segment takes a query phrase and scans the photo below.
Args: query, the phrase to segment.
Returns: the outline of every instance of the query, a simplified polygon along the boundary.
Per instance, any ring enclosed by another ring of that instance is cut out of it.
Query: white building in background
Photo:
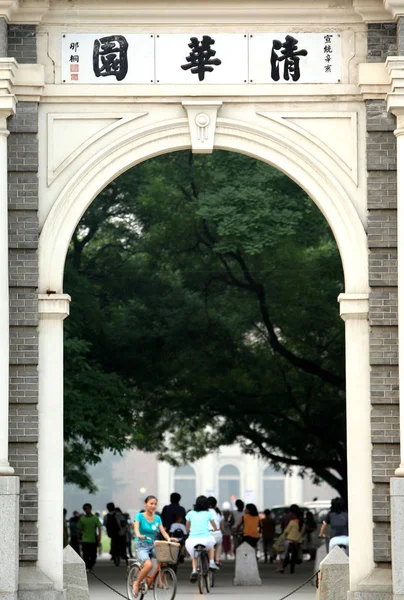
[[[277,505],[308,502],[316,498],[320,500],[328,500],[338,495],[336,491],[325,483],[319,486],[313,484],[309,476],[302,478],[298,475],[298,469],[294,468],[290,474],[286,475],[259,458],[243,454],[239,446],[235,445],[221,448],[221,450],[193,463],[176,468],[166,463],[158,461],[156,454],[146,453],[134,449],[126,453],[121,457],[106,453],[99,465],[88,468],[99,490],[95,495],[88,497],[87,493],[71,485],[65,485],[64,504],[70,515],[73,510],[81,509],[83,502],[90,500],[95,510],[104,511],[107,502],[112,501],[124,511],[132,515],[142,508],[145,497],[150,494],[157,495],[160,509],[169,502],[170,494],[175,491],[181,494],[182,498],[181,504],[188,509],[193,506],[196,496],[201,494],[217,496],[221,507],[224,501],[231,502],[238,498],[255,503],[260,510]]]
[[[201,494],[217,496],[220,506],[225,502],[233,502],[239,497],[246,502],[254,502],[260,510],[281,504],[301,503],[315,499],[328,500],[339,494],[327,484],[314,485],[309,477],[302,478],[298,474],[298,468],[293,468],[291,474],[286,475],[281,471],[277,471],[270,465],[261,459],[242,453],[239,446],[234,445],[222,448],[218,451],[192,464],[176,468],[166,463],[159,462],[157,466],[158,497],[160,506],[167,503],[171,492],[175,491],[181,494],[182,498],[181,504],[187,509],[191,508],[197,495]]]

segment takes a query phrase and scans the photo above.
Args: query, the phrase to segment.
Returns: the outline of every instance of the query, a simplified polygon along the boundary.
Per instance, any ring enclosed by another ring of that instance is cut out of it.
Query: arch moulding
[[[340,165],[329,156],[321,147],[301,136],[300,145],[296,143],[296,133],[286,126],[278,123],[273,127],[268,119],[263,127],[225,118],[217,118],[214,148],[242,153],[261,160],[283,171],[309,194],[329,223],[337,242],[343,263],[345,280],[345,292],[351,294],[366,294],[368,290],[366,233],[349,194],[340,182],[344,182],[346,175]],[[46,219],[41,232],[39,248],[39,290],[42,295],[49,291],[59,294],[63,292],[63,277],[65,258],[70,240],[81,217],[97,195],[107,184],[129,168],[145,160],[164,153],[191,148],[191,140],[187,118],[179,118],[135,130],[113,142],[105,134],[105,147],[83,164],[79,155],[69,167],[72,174],[68,184],[56,199]]]
[[[338,245],[344,269],[345,291],[343,297],[346,343],[347,440],[348,452],[348,485],[350,497],[350,583],[352,591],[371,572],[373,565],[372,481],[370,415],[369,325],[367,320],[368,260],[365,228],[355,207],[355,184],[326,148],[281,122],[265,118],[248,121],[217,117],[213,148],[242,153],[263,161],[281,170],[305,190],[323,213],[333,232]],[[62,174],[68,183],[56,198],[45,220],[40,238],[39,250],[40,298],[51,303],[63,298],[63,276],[66,253],[74,230],[84,212],[100,191],[121,173],[144,160],[167,152],[192,148],[189,124],[184,116],[125,132],[117,140],[110,131],[98,141],[97,149],[90,158],[85,152],[78,154]],[[61,531],[58,539],[48,523],[48,506],[54,505],[56,496],[63,502],[62,460],[63,452],[63,323],[54,319],[42,318],[39,329],[39,401],[42,429],[39,453],[39,486],[42,499],[39,516],[39,568],[52,579],[62,586],[63,572]],[[48,457],[53,455],[58,459],[50,470]],[[56,415],[59,432],[55,435]]]

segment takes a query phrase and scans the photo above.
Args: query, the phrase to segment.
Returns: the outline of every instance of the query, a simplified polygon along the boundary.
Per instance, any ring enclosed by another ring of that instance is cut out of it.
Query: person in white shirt
[[[195,582],[198,578],[197,565],[197,559],[195,556],[195,545],[203,545],[208,553],[210,569],[218,569],[214,559],[214,549],[215,541],[212,534],[216,529],[216,523],[211,518],[211,514],[209,510],[209,503],[206,496],[198,496],[193,510],[187,513],[186,518],[188,537],[186,541],[186,548],[192,560],[192,571],[190,579],[191,583]],[[212,526],[212,532],[209,526]]]
[[[215,540],[215,561],[218,566],[220,566],[220,558],[222,546],[224,527],[224,519],[222,514],[220,510],[217,505],[217,500],[212,496],[208,498],[210,509],[211,517],[216,525],[217,531],[212,531],[212,534]]]

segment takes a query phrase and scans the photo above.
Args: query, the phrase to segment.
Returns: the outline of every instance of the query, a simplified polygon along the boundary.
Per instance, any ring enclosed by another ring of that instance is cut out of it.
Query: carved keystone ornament
[[[191,138],[192,153],[212,153],[213,151],[217,115],[218,109],[222,106],[222,102],[218,101],[184,101],[182,104],[187,112]]]

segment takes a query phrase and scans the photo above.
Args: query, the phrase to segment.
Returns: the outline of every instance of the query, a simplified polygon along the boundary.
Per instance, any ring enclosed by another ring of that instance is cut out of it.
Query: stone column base
[[[66,600],[66,595],[65,591],[53,590],[53,582],[47,577],[36,567],[32,566],[33,567],[22,567],[20,570],[19,583],[18,600]],[[3,600],[1,596],[0,594],[0,600]]]
[[[19,478],[16,476],[0,475],[0,505],[1,525],[0,548],[0,600],[17,600],[19,564]]]
[[[390,481],[391,509],[391,533],[392,555],[392,578],[394,598],[400,599],[404,599],[404,547],[403,543],[404,521],[404,477],[392,477]]]
[[[393,600],[392,575],[391,569],[375,567],[373,571],[358,585],[358,590],[353,592],[348,592],[348,600]]]

